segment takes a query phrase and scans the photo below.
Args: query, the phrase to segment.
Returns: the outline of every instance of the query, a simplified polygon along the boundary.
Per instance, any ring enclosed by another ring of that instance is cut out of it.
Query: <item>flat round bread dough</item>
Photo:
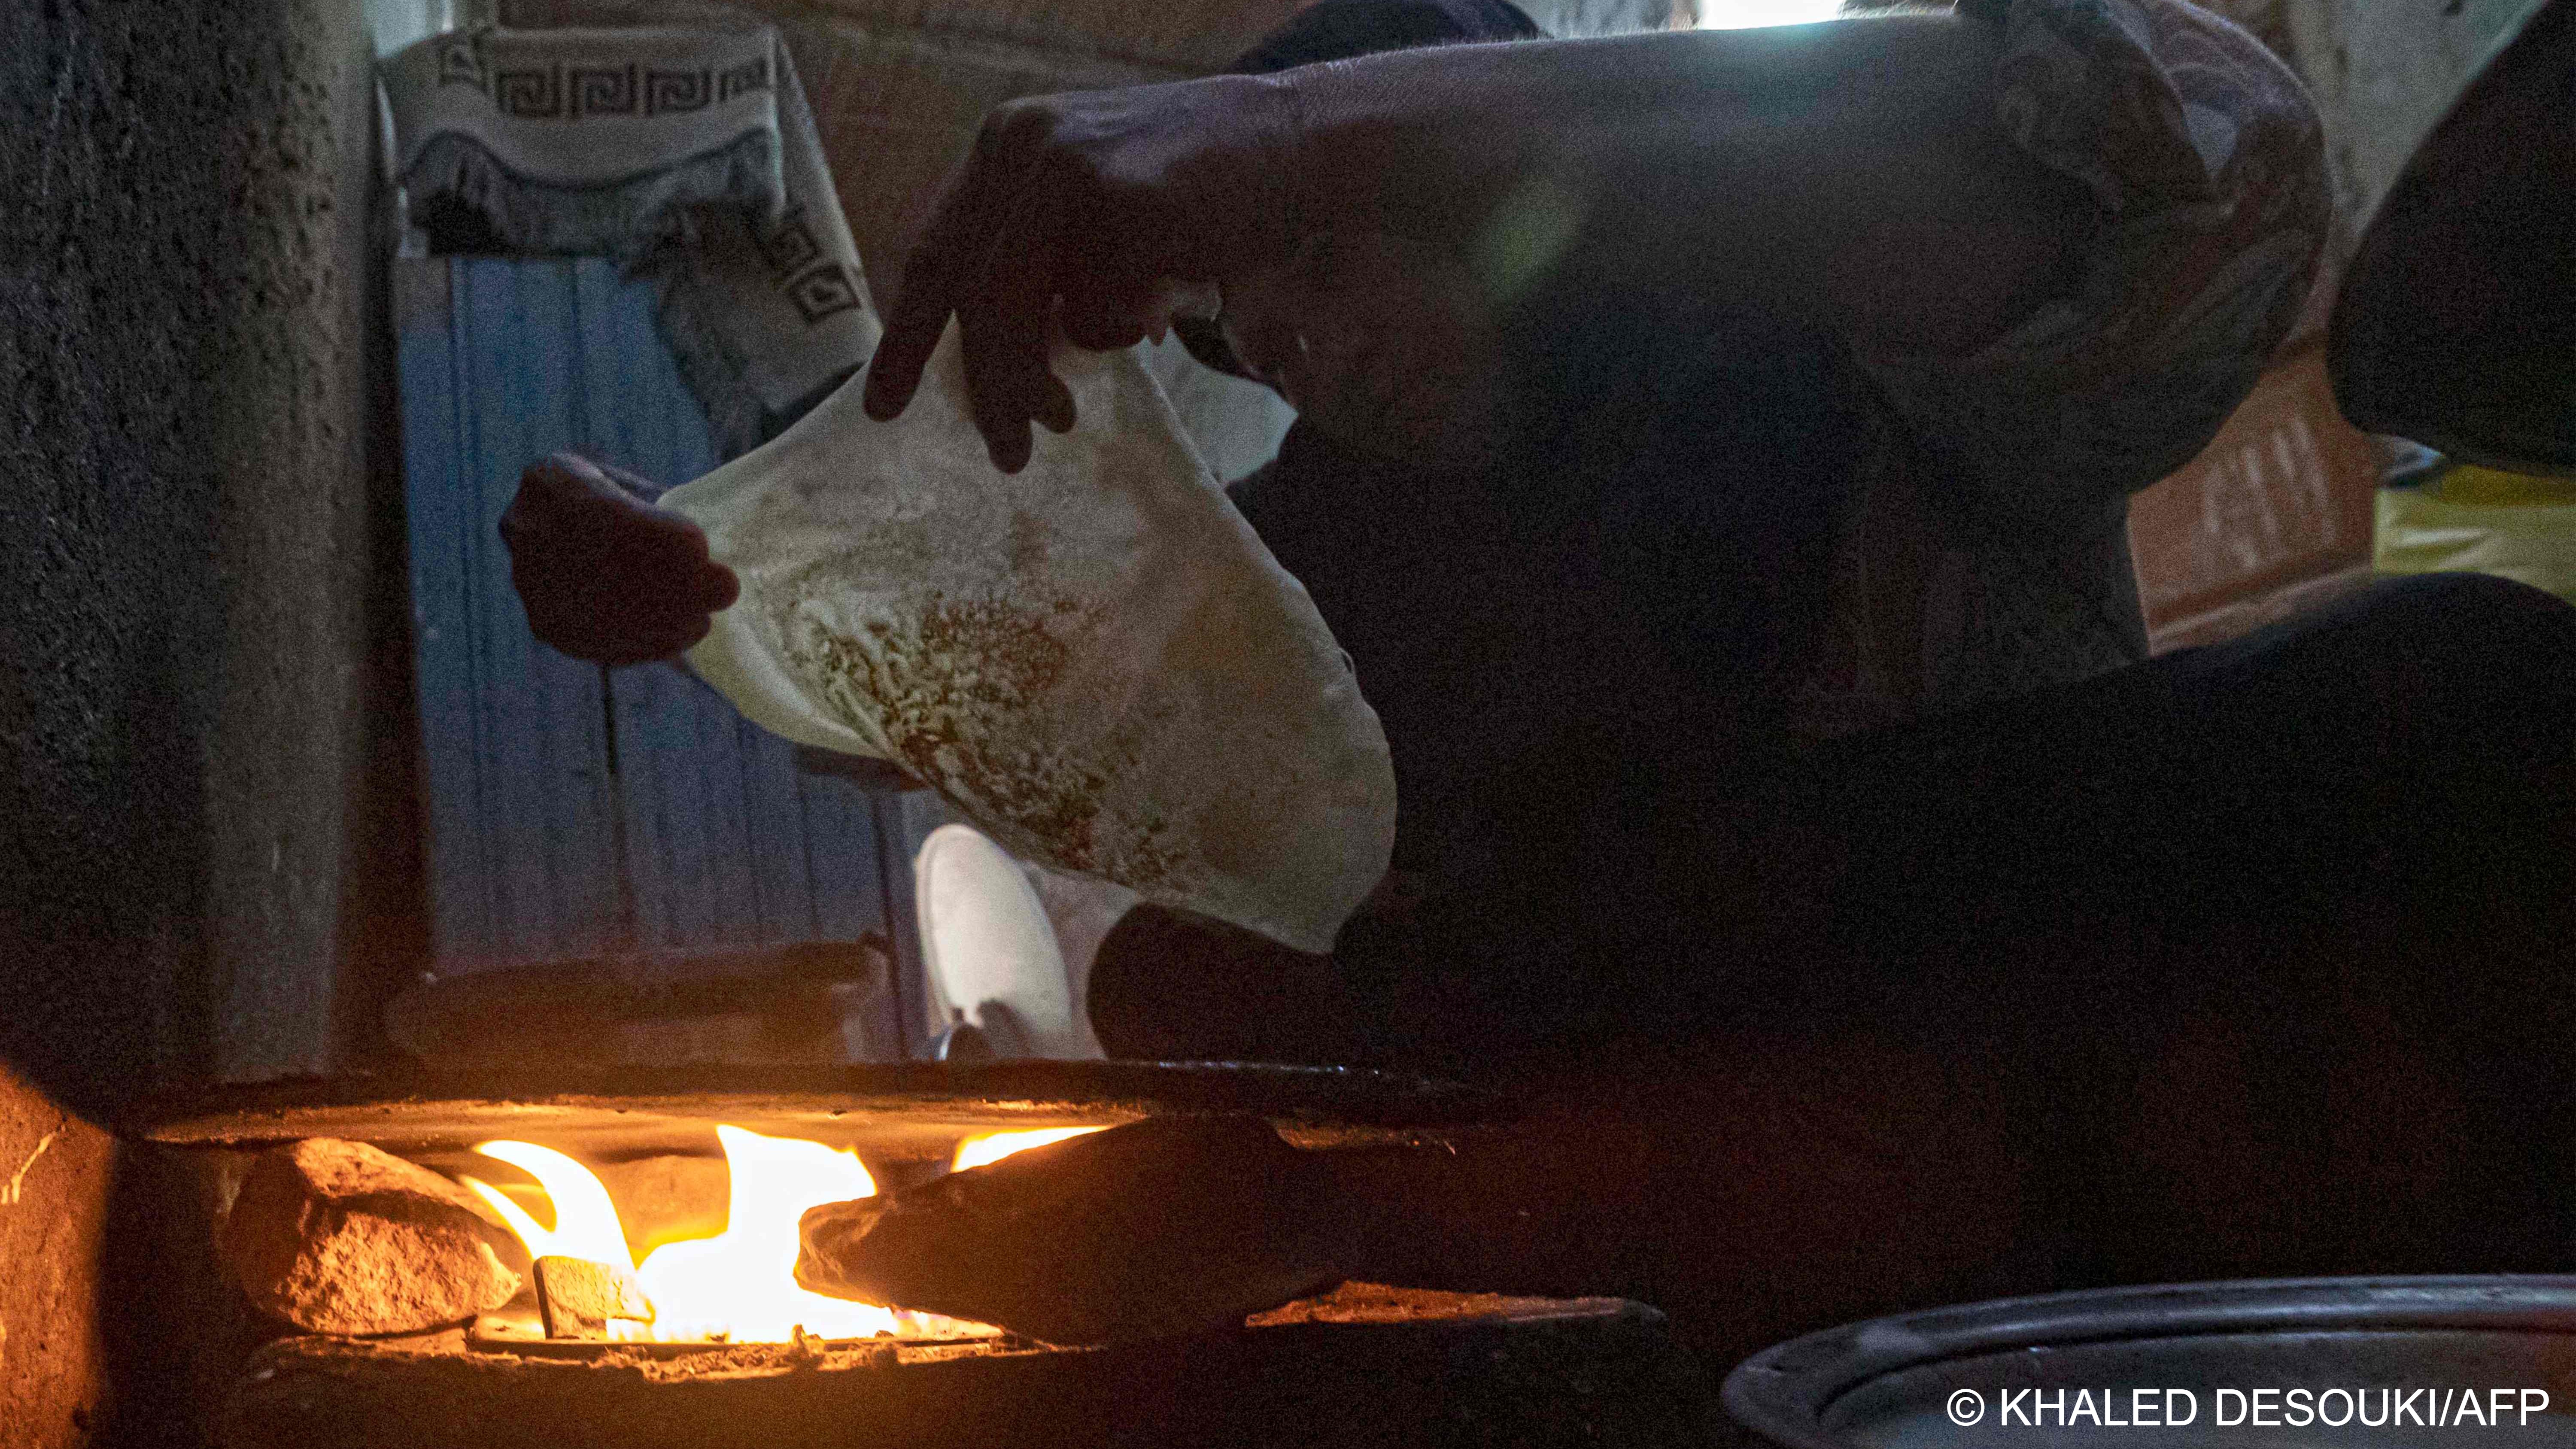
[[[1158,388],[1132,352],[1061,352],[1054,365],[1074,394],[1079,423],[1063,437],[1037,430],[1032,462],[1015,476],[995,470],[967,412],[956,330],[950,327],[909,410],[882,424],[861,409],[864,371],[776,440],[663,497],[706,531],[713,556],[741,576],[742,596],[689,656],[693,667],[757,723],[796,742],[897,761],[1018,857],[1129,887],[1148,899],[1212,915],[1318,954],[1386,870],[1396,795],[1385,739],[1349,665],[1300,584],[1278,565],[1197,458]]]

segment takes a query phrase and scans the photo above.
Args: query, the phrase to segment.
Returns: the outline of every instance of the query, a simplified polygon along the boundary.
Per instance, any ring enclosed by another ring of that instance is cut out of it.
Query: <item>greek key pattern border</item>
[[[487,95],[500,113],[514,118],[575,120],[589,116],[650,117],[691,113],[753,93],[771,91],[774,85],[770,56],[759,56],[730,67],[660,68],[633,64],[602,66],[555,63],[542,66],[493,67],[470,38],[461,38],[440,48],[438,86],[467,85]]]
[[[754,232],[754,239],[776,289],[795,305],[808,326],[861,306],[860,292],[843,265],[829,258],[809,225],[803,207],[790,208],[775,226]]]

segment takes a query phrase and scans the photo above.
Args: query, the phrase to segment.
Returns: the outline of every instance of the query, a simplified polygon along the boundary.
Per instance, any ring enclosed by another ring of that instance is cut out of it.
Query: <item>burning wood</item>
[[[641,1259],[604,1181],[559,1150],[524,1141],[486,1141],[475,1150],[535,1179],[508,1192],[468,1175],[454,1182],[361,1143],[311,1138],[262,1158],[225,1229],[228,1258],[256,1302],[301,1328],[340,1336],[400,1333],[476,1317],[509,1342],[818,1343],[874,1338],[952,1340],[995,1335],[985,1324],[910,1307],[914,1301],[1007,1303],[1028,1334],[1071,1345],[1229,1324],[1346,1275],[1321,1233],[1293,1225],[1317,1219],[1318,1180],[1308,1160],[1255,1118],[1165,1120],[1117,1133],[1091,1125],[987,1133],[959,1142],[954,1160],[965,1171],[897,1202],[893,1223],[859,1251],[811,1268],[837,1291],[827,1297],[797,1279],[808,1209],[855,1224],[854,1240],[878,1225],[874,1180],[852,1152],[718,1124],[730,1199],[712,1234],[666,1240]],[[978,1267],[937,1266],[915,1298],[862,1296],[853,1288],[907,1244],[926,1254],[970,1253]],[[1065,1147],[1089,1133],[1108,1142],[1070,1157],[1076,1168],[995,1175],[986,1165],[1016,1153]],[[954,1204],[1044,1230],[1002,1229],[1005,1252],[955,1242]],[[510,1247],[477,1208],[476,1197],[517,1237],[534,1295],[513,1299],[522,1282],[493,1252]],[[1061,1273],[1039,1260],[1065,1246]],[[1036,1302],[1045,1283],[1068,1302]]]
[[[1042,1146],[893,1195],[817,1206],[804,1213],[797,1282],[817,1291],[970,1318],[1058,1345],[1084,1345],[1240,1326],[1247,1317],[1339,1283],[1354,1271],[1350,1226],[1332,1211],[1333,1191],[1317,1164],[1255,1117],[1158,1118]]]
[[[612,1338],[612,1321],[649,1325],[655,1314],[632,1270],[615,1264],[565,1256],[542,1256],[534,1260],[534,1275],[547,1338],[601,1340]]]
[[[507,1140],[482,1143],[476,1151],[530,1173],[553,1206],[555,1224],[546,1228],[507,1195],[472,1176],[461,1180],[509,1224],[540,1267],[540,1290],[566,1294],[562,1305],[548,1297],[545,1318],[548,1338],[618,1338],[617,1321],[634,1324],[637,1337],[665,1343],[784,1343],[891,1336],[948,1338],[992,1333],[990,1328],[809,1293],[794,1282],[799,1215],[816,1203],[868,1197],[876,1191],[873,1179],[854,1154],[799,1139],[770,1137],[728,1124],[717,1125],[731,1181],[724,1230],[712,1236],[665,1242],[637,1264],[616,1206],[598,1176],[569,1155],[537,1144]]]
[[[495,1250],[511,1251],[508,1236],[485,1220],[472,1196],[445,1178],[363,1143],[318,1137],[270,1151],[254,1162],[219,1233],[219,1247],[230,1271],[258,1308],[307,1331],[353,1335],[405,1333],[459,1321],[502,1305],[518,1291],[522,1281]]]

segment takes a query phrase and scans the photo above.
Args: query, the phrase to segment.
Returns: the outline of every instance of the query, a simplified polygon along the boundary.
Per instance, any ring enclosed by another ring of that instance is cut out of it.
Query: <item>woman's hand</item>
[[[1681,316],[1745,309],[1885,353],[1966,355],[2063,290],[2099,217],[2089,192],[2020,149],[1996,120],[1993,75],[2003,44],[1995,27],[1948,15],[1766,29],[1420,48],[1283,71],[1014,101],[992,113],[913,253],[866,387],[867,410],[883,420],[903,411],[950,316],[958,318],[974,419],[998,467],[1016,471],[1030,455],[1030,422],[1069,429],[1073,404],[1047,363],[1056,336],[1093,349],[1128,345],[1158,328],[1175,283],[1220,288],[1232,313],[1250,313],[1264,289],[1278,290],[1315,238],[1396,238],[1435,267],[1409,269],[1410,292],[1349,288],[1289,308],[1307,327],[1299,377],[1277,341],[1243,340],[1303,403],[1408,428],[1445,446],[1483,426],[1455,379],[1475,375],[1474,312],[1453,310],[1443,272],[1468,266],[1493,307],[1562,279],[1677,302]],[[1417,368],[1426,351],[1454,380],[1394,391],[1369,380]],[[1422,306],[1462,336],[1399,335]],[[1395,316],[1369,303],[1403,297]]]
[[[693,522],[645,502],[653,485],[629,475],[623,486],[599,465],[572,454],[557,454],[524,471],[518,493],[498,524],[511,557],[513,581],[535,637],[574,658],[611,665],[635,664],[674,657],[708,635],[714,613],[732,605],[740,591],[733,571],[710,558],[706,536]]]
[[[1215,80],[1018,100],[994,111],[913,253],[864,394],[871,416],[888,419],[905,408],[949,315],[959,318],[973,415],[997,466],[1013,472],[1028,459],[1031,421],[1061,433],[1073,424],[1072,400],[1047,365],[1057,339],[1101,351],[1159,335],[1183,297],[1220,292],[1230,341],[1242,361],[1318,425],[1354,446],[1395,459],[1455,462],[1487,452],[1495,427],[1494,349],[1483,293],[1453,252],[1381,232],[1341,229],[1292,238],[1268,78],[1220,77]]]
[[[1291,231],[1287,193],[1273,154],[1286,133],[1280,88],[1266,77],[1224,76],[1196,81],[1016,100],[992,111],[911,255],[865,388],[869,415],[888,420],[905,409],[951,314],[961,323],[967,384],[976,422],[997,467],[1016,472],[1029,459],[1032,420],[1060,433],[1074,423],[1071,396],[1047,364],[1057,337],[1096,351],[1127,346],[1161,329],[1182,289],[1235,282],[1286,261]]]

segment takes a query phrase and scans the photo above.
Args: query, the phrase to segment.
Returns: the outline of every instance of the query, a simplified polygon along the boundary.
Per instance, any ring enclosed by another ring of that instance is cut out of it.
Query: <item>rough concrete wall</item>
[[[1665,29],[1675,21],[1676,0],[1515,0],[1532,19],[1554,37],[1580,37],[1622,34],[1644,30]],[[1681,22],[1685,28],[1696,20],[1697,8],[1694,4],[1682,14]]]
[[[504,25],[687,23],[750,13],[772,22],[800,42],[835,33],[855,45],[883,42],[990,68],[1057,70],[1100,86],[1179,77],[1215,70],[1296,9],[1305,0],[1192,0],[1189,4],[1139,7],[1115,0],[743,0],[494,0],[496,18]]]
[[[2254,0],[2243,7],[2263,12],[2276,46],[2307,81],[2326,124],[2339,213],[2347,225],[2347,248],[2415,149],[2503,37],[2539,8],[2540,0]]]
[[[328,1051],[356,729],[371,673],[360,627],[365,602],[368,384],[360,363],[367,105],[356,0],[248,0],[175,6],[68,2],[0,10],[0,424],[0,1063],[93,1116],[155,1082],[321,1065]]]

